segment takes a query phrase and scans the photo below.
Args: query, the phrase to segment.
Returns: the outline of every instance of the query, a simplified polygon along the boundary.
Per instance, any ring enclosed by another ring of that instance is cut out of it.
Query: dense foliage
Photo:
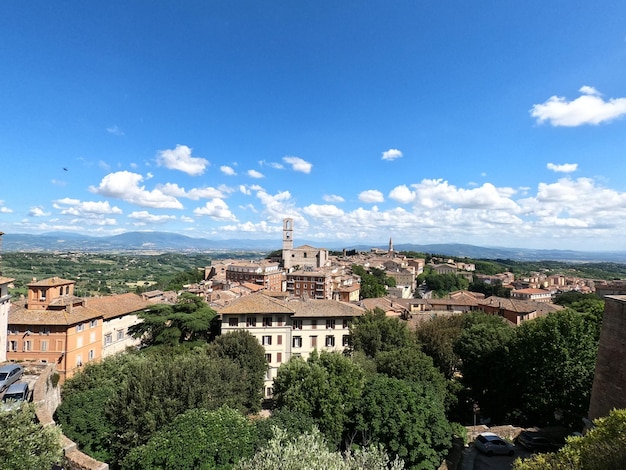
[[[360,287],[360,295],[361,299],[366,298],[373,298],[384,297],[387,291],[387,287],[395,287],[396,283],[395,279],[386,275],[384,270],[376,268],[372,268],[368,271],[362,266],[353,264],[352,269],[353,274],[360,276],[361,280]]]
[[[382,351],[389,351],[408,346],[410,343],[410,335],[406,323],[399,320],[400,319],[386,317],[385,313],[381,308],[376,308],[372,311],[368,311],[360,317],[355,318],[350,326],[350,332],[353,351],[363,352],[367,356],[372,358]]]
[[[626,468],[626,410],[613,410],[607,417],[596,419],[593,427],[582,437],[568,437],[567,444],[556,453],[537,454],[526,460],[517,459],[513,466],[513,470],[595,470],[618,469]]]
[[[61,462],[62,454],[61,432],[57,426],[43,426],[36,421],[34,405],[26,405],[16,410],[10,411],[0,411],[0,467],[7,470],[19,470],[50,469],[53,465]]]

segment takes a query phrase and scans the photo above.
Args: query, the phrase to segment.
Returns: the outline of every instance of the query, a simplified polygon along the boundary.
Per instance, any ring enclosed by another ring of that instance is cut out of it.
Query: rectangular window
[[[271,355],[272,354],[268,353],[266,354],[265,355],[265,359],[268,364],[271,364],[272,360],[271,362],[272,357],[271,359]]]
[[[279,316],[278,318],[277,316],[277,325],[279,326],[283,326],[284,320],[283,316]]]
[[[282,335],[277,335],[277,345],[282,345]]]
[[[282,353],[280,352],[279,351],[276,355],[276,362],[280,364],[282,361]]]
[[[78,354],[76,357],[76,366],[82,366],[82,355]]]
[[[311,342],[311,346],[312,348],[316,348],[317,346],[317,336],[311,336],[310,338]]]
[[[9,351],[16,352],[18,347],[18,343],[19,342],[11,340],[13,341],[9,341]]]
[[[85,324],[81,323],[76,326],[76,331],[79,332],[83,331],[84,329],[84,325]]]
[[[24,341],[24,351],[32,351],[32,341],[28,340]]]
[[[79,348],[83,346],[83,338],[81,335],[79,338],[78,336],[76,342],[77,348]]]
[[[333,319],[330,319],[326,320],[326,328],[329,329],[334,329],[335,327],[335,320]]]
[[[263,327],[271,327],[272,325],[272,317],[263,317]]]
[[[97,325],[97,321],[98,320],[94,319],[90,321],[90,328],[95,328]]]
[[[302,328],[302,320],[293,320],[293,329],[301,330]]]
[[[94,343],[96,340],[96,336],[95,332],[91,332],[93,333],[90,333],[90,343]]]
[[[272,336],[270,335],[264,335],[266,336],[262,336],[262,345],[266,346],[267,345],[271,345],[272,343]]]
[[[45,301],[46,299],[46,295],[47,291],[45,289],[41,289],[39,292],[40,295],[39,298],[41,301]]]
[[[117,338],[115,338],[119,341],[124,339],[125,335],[125,334],[124,330],[118,330],[117,333]]]
[[[111,333],[104,335],[104,342],[105,346],[112,344],[113,338]]]
[[[311,322],[312,329],[317,329],[317,319],[313,319]]]
[[[293,339],[293,347],[296,348],[301,348],[302,346],[302,337],[300,336],[294,336]]]
[[[229,326],[232,327],[238,327],[239,319],[236,317],[230,317],[229,320]]]
[[[325,343],[326,347],[334,347],[335,345],[335,337],[333,336],[326,336],[326,340]]]
[[[94,350],[90,350],[88,355],[89,359],[89,360],[93,360],[95,356],[95,352]]]
[[[350,346],[350,335],[343,335],[342,338],[342,346],[346,347]]]
[[[42,352],[47,352],[48,350],[48,341],[46,340],[42,340],[40,343],[40,348]]]
[[[348,319],[344,319],[343,322],[343,328],[345,329],[349,328],[350,324],[349,320]]]
[[[248,318],[247,316],[246,325],[248,327],[256,327],[256,317],[254,316],[249,316]]]

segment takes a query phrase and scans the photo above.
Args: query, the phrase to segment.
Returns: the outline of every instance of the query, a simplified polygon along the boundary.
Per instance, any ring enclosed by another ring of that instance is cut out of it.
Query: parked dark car
[[[494,433],[488,432],[480,433],[474,442],[476,448],[482,452],[489,456],[496,455],[507,455],[511,456],[514,455],[514,446],[510,443]]]
[[[532,452],[538,453],[543,452],[553,452],[559,449],[560,446],[547,437],[545,434],[537,431],[522,431],[515,440],[516,444],[521,446]]]

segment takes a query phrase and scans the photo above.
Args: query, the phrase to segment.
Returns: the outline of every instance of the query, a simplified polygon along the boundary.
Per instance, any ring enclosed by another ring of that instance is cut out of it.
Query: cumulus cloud
[[[191,148],[185,145],[178,145],[173,149],[162,150],[158,154],[157,159],[157,163],[159,166],[163,166],[169,169],[178,170],[193,176],[202,175],[209,164],[208,160],[198,157],[193,157]]]
[[[13,210],[5,206],[4,200],[0,200],[0,213],[8,214],[13,212]]]
[[[359,194],[358,198],[361,202],[368,203],[375,203],[384,202],[384,198],[383,193],[377,190],[366,190]]]
[[[134,211],[127,216],[136,221],[136,225],[157,224],[163,224],[169,221],[177,219],[172,215],[158,215],[152,214],[147,211]]]
[[[45,212],[43,208],[39,206],[34,206],[36,207],[31,207],[28,213],[29,218],[30,217],[39,217],[52,215],[48,212]]]
[[[182,222],[189,223],[193,223],[196,221],[191,217],[185,216],[181,216],[180,219]]]
[[[398,158],[404,157],[403,156],[403,154],[400,150],[396,149],[389,149],[389,150],[382,152],[382,160],[392,161]]]
[[[588,124],[595,125],[613,120],[626,114],[626,98],[612,98],[606,101],[602,98],[600,93],[595,88],[588,86],[583,86],[578,90],[583,94],[572,101],[568,101],[563,97],[553,96],[543,103],[533,105],[530,111],[532,117],[536,118],[538,123],[548,122],[553,126],[573,127]]]
[[[206,215],[215,220],[220,220],[237,221],[237,219],[233,213],[229,210],[228,206],[224,200],[218,198],[214,198],[206,203],[204,207],[197,208],[193,211],[195,215],[200,216]]]
[[[247,175],[253,178],[254,178],[261,179],[259,178],[264,178],[264,175],[261,173],[255,170],[251,169],[252,170],[248,170]]]
[[[160,190],[164,194],[180,198],[182,197],[194,200],[213,198],[221,198],[224,196],[222,191],[211,187],[197,188],[193,188],[188,191],[174,183],[167,183],[162,185],[157,185],[156,189]]]
[[[574,163],[570,164],[571,163],[563,164],[558,164],[548,163],[547,166],[548,169],[553,171],[556,172],[569,173],[574,172],[578,169],[578,164]]]
[[[280,233],[282,230],[282,226],[271,225],[264,221],[257,223],[247,222],[234,225],[230,225],[222,226],[218,229],[221,231],[228,232],[237,232],[260,233]]]
[[[224,174],[228,176],[232,176],[236,175],[236,174],[235,170],[231,167],[226,165],[222,165],[220,168],[220,171]]]
[[[115,214],[121,214],[122,210],[118,207],[110,205],[108,201],[82,201],[70,198],[65,198],[54,201],[53,206],[56,209],[61,210],[61,213],[65,215],[80,216],[89,216]]]
[[[144,186],[139,186],[144,178],[139,174],[126,171],[121,171],[106,175],[101,181],[98,187],[92,186],[89,188],[91,192],[104,196],[123,200],[129,203],[144,207],[172,209],[182,209],[183,207],[176,197],[165,194],[160,189],[146,190]]]
[[[344,211],[336,206],[330,204],[322,205],[312,204],[303,208],[303,212],[307,215],[317,218],[339,217],[344,215]]]
[[[519,209],[517,205],[510,197],[517,192],[512,188],[498,188],[490,183],[486,183],[481,186],[472,189],[458,188],[441,179],[425,179],[421,183],[413,185],[416,196],[416,203],[420,206],[431,209],[448,207],[452,208],[483,209],[489,209],[493,210],[500,209],[515,211]]]
[[[299,157],[293,156],[283,156],[283,161],[291,166],[294,171],[303,173],[308,174],[310,173],[312,168],[312,164]]]
[[[334,203],[345,202],[345,199],[342,197],[338,195],[330,194],[332,195],[325,195],[323,196],[323,200],[327,202]]]
[[[393,189],[389,194],[389,198],[397,201],[404,204],[407,204],[415,200],[416,196],[415,192],[411,191],[406,185],[401,185]]]

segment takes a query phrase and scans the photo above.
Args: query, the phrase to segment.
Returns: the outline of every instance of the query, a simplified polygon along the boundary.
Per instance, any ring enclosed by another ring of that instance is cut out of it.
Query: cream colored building
[[[8,317],[10,305],[10,296],[8,292],[8,285],[14,281],[14,279],[2,276],[0,276],[0,362],[3,362],[7,360],[6,351],[7,353],[7,341]]]
[[[86,299],[86,306],[91,309],[103,313],[103,318],[102,333],[103,337],[102,348],[102,357],[110,356],[124,351],[130,347],[135,347],[139,345],[140,339],[133,338],[128,332],[130,327],[136,325],[142,321],[136,314],[151,307],[155,304],[144,299],[140,296],[134,293],[127,293],[116,295]]]
[[[244,329],[253,334],[265,349],[267,362],[269,366],[266,374],[264,396],[271,397],[273,393],[273,381],[281,364],[287,362],[291,357],[300,356],[306,359],[314,350],[343,351],[349,344],[349,327],[352,320],[366,312],[363,308],[347,303],[333,300],[299,299],[284,300],[271,297],[262,293],[257,293],[237,299],[217,312],[221,315],[222,333]]]

